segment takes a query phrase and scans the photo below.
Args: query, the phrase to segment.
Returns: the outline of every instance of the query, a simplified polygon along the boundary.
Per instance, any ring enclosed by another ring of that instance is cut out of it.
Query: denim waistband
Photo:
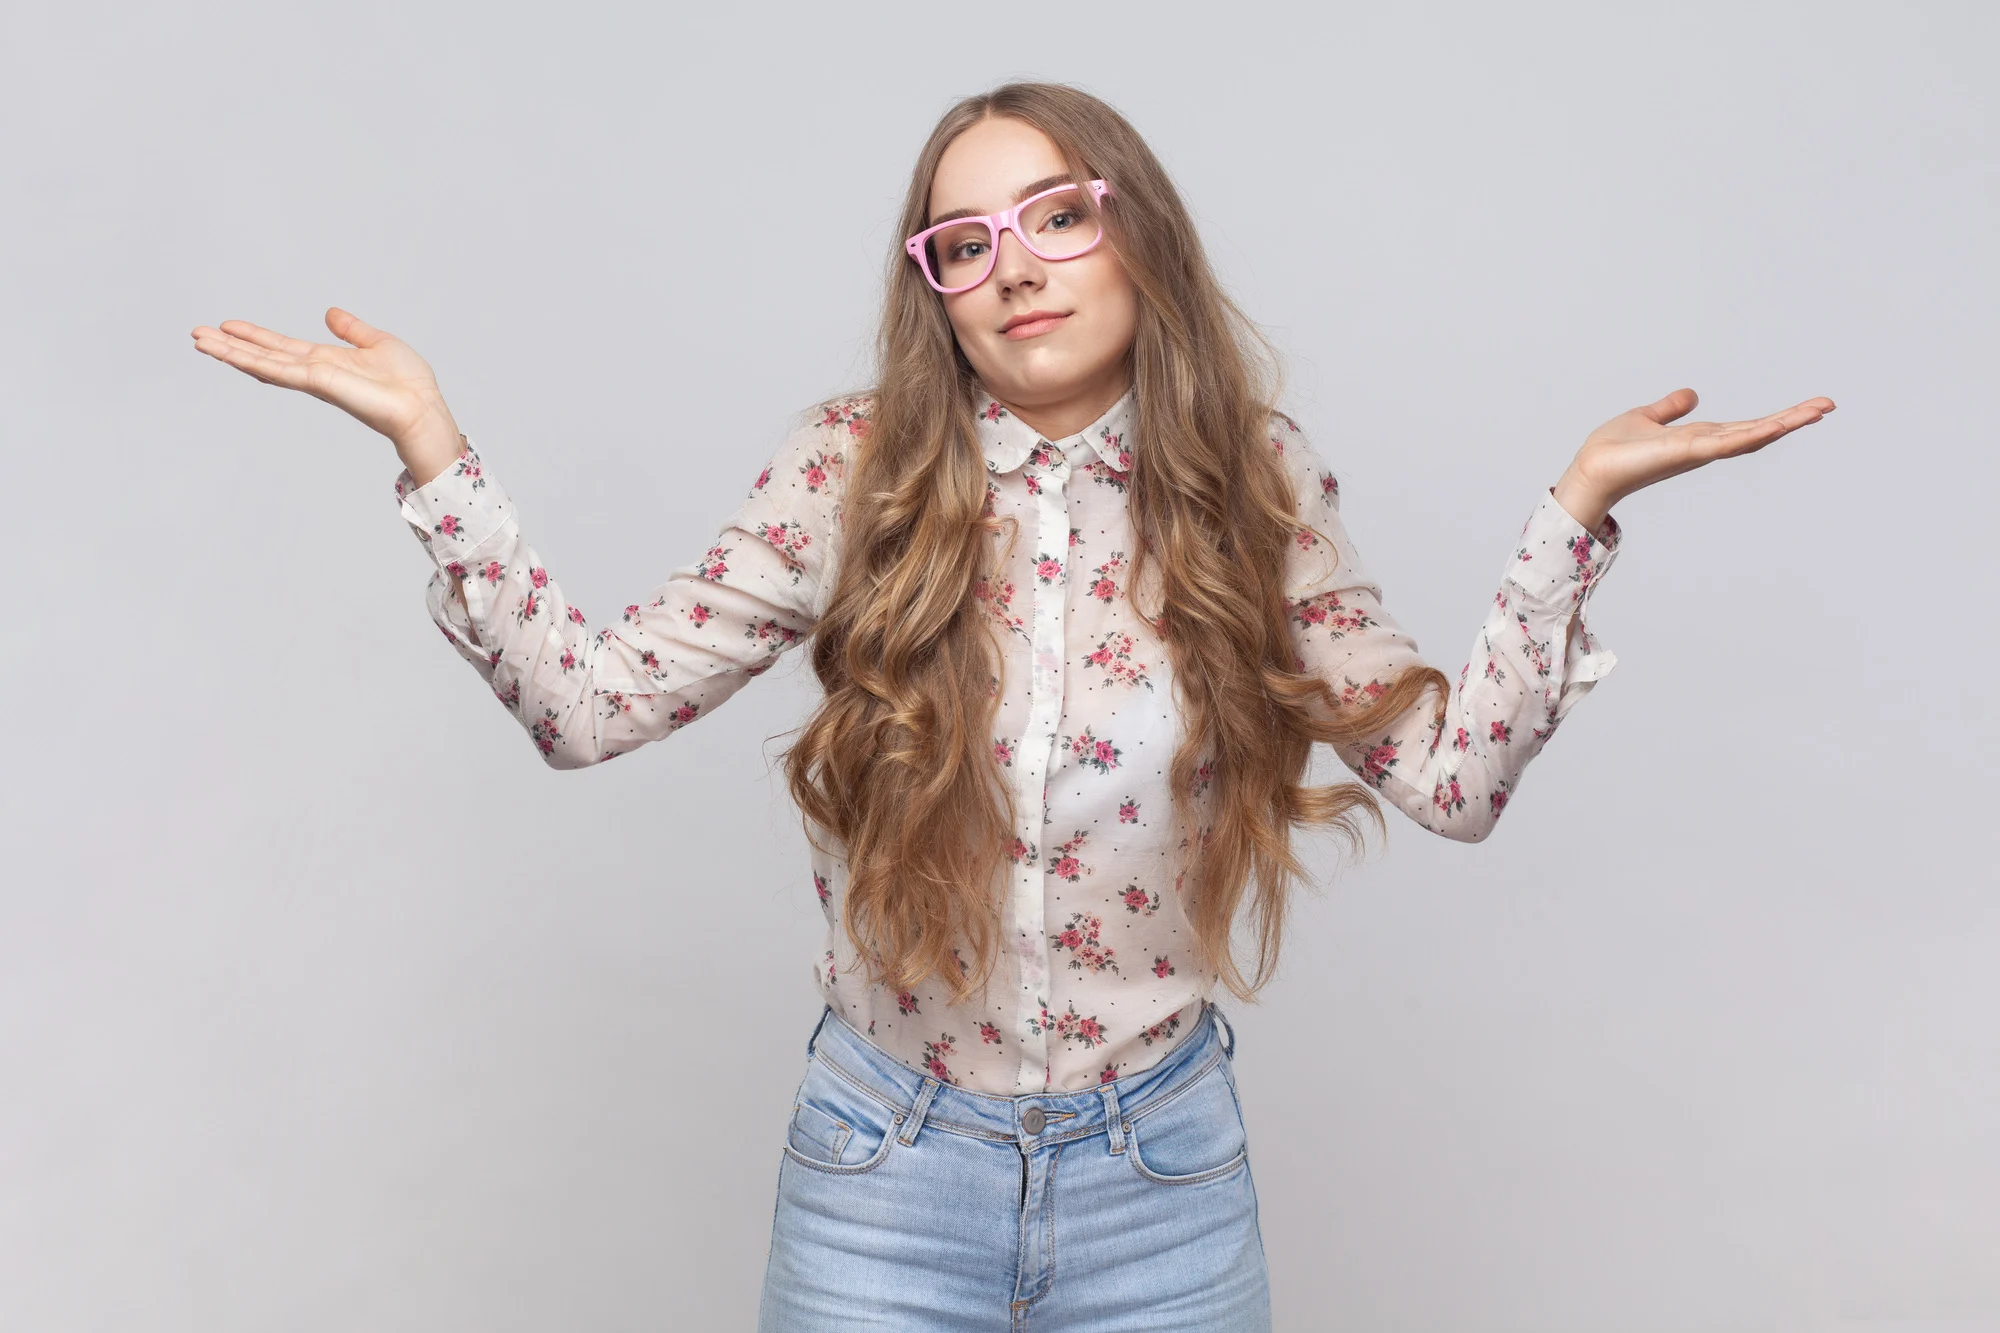
[[[1086,1090],[1032,1093],[1009,1096],[978,1092],[950,1085],[891,1056],[826,1006],[807,1045],[807,1053],[856,1089],[897,1113],[898,1136],[907,1146],[925,1125],[954,1133],[1031,1148],[1108,1132],[1113,1151],[1120,1151],[1130,1122],[1166,1104],[1219,1062],[1233,1055],[1234,1034],[1220,1008],[1204,999],[1200,1021],[1173,1051],[1155,1065]],[[1024,1127],[1031,1109],[1039,1111],[1044,1127],[1032,1134]]]

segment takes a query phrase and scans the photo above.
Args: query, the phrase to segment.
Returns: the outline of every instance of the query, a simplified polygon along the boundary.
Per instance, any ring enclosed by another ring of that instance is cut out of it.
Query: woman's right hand
[[[460,433],[427,363],[407,344],[335,306],[326,313],[326,327],[350,346],[308,343],[241,320],[225,320],[219,328],[200,326],[191,331],[196,349],[269,384],[302,391],[340,408],[391,440],[417,485],[424,485],[447,469],[461,453]]]

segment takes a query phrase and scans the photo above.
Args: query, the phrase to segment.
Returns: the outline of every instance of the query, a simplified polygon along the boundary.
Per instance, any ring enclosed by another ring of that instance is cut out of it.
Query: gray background
[[[1289,355],[1291,406],[1342,478],[1349,525],[1399,617],[1455,675],[1526,513],[1592,427],[1685,384],[1707,420],[1757,416],[1826,393],[1840,411],[1756,455],[1669,481],[1619,506],[1629,541],[1592,621],[1623,664],[1564,726],[1489,844],[1453,845],[1406,822],[1298,912],[1282,977],[1256,1009],[1232,1005],[1279,1326],[1283,1330],[2000,1330],[2000,907],[1990,853],[1992,761],[1996,28],[1991,6],[1345,7],[817,7],[690,18],[666,8],[123,6],[13,10],[0,56],[0,378],[7,534],[5,888],[0,891],[0,1329],[26,1330],[748,1329],[753,1323],[785,1118],[818,1002],[809,980],[822,925],[775,753],[812,700],[802,656],[675,741],[601,770],[553,773],[425,617],[426,559],[394,509],[389,445],[325,404],[258,384],[189,350],[188,328],[237,316],[324,341],[323,308],[340,303],[423,351],[565,590],[598,618],[703,549],[800,407],[864,381],[881,265],[910,161],[947,101],[1016,74],[1079,81],[1128,113],[1181,181],[1229,285]]]

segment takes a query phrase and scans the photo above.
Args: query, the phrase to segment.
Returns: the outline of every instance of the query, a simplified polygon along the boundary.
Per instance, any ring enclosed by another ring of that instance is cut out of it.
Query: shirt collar
[[[1046,442],[1038,432],[980,389],[975,397],[977,430],[990,473],[1007,473],[1021,466],[1038,446],[1047,442],[1076,468],[1096,459],[1119,471],[1129,471],[1132,427],[1136,419],[1136,393],[1130,388],[1104,414],[1076,434]]]

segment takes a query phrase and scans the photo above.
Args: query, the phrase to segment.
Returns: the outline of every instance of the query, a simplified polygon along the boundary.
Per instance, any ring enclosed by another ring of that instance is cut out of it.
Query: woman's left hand
[[[1629,410],[1593,431],[1554,488],[1556,501],[1584,527],[1596,532],[1614,504],[1646,486],[1719,459],[1753,452],[1792,430],[1817,421],[1836,408],[1831,398],[1817,397],[1760,419],[1730,422],[1690,422],[1668,425],[1694,408],[1699,398],[1691,388],[1681,388],[1651,404]]]

